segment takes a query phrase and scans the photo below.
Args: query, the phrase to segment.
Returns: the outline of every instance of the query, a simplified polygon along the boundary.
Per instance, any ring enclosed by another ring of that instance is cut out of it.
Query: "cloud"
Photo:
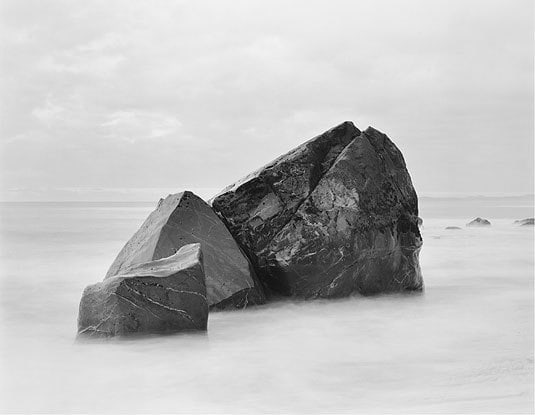
[[[62,119],[62,115],[64,112],[64,108],[61,106],[55,103],[49,98],[48,98],[43,106],[37,107],[32,110],[31,114],[41,122],[49,126],[54,122]]]
[[[290,4],[280,1],[159,1],[118,0],[87,2],[4,0],[0,28],[2,59],[0,67],[2,167],[3,180],[11,187],[24,188],[46,184],[61,187],[91,186],[138,187],[173,187],[177,180],[199,187],[222,186],[302,142],[344,120],[353,119],[361,129],[370,124],[388,133],[402,149],[419,192],[471,192],[530,191],[533,186],[533,2],[528,0],[433,0],[294,1]],[[30,161],[32,169],[20,167]]]
[[[101,124],[107,137],[117,138],[132,142],[149,139],[158,139],[176,133],[181,126],[180,121],[174,116],[153,112],[134,110],[122,110],[113,113],[106,117],[106,121]]]
[[[92,40],[86,44],[82,44],[76,47],[77,50],[83,53],[101,53],[107,51],[120,49],[126,46],[129,42],[127,37],[123,35],[113,32],[111,32]]]
[[[119,55],[107,56],[89,56],[89,55],[70,52],[65,52],[58,56],[45,56],[38,64],[39,69],[43,71],[54,72],[62,74],[86,75],[96,77],[109,77],[118,69],[120,64],[125,60],[124,56]]]

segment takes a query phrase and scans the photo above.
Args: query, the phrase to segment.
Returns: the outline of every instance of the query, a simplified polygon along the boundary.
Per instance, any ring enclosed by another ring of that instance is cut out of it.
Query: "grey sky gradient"
[[[403,151],[418,194],[500,194],[533,193],[533,4],[532,0],[474,1],[407,0],[323,1],[102,1],[1,1],[1,200],[152,200],[164,194],[189,188],[206,196],[313,136],[345,120],[353,120],[361,130],[370,125],[388,134]]]

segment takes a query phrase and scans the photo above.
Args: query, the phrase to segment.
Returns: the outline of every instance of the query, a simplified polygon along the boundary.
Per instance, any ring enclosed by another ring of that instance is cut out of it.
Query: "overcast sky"
[[[52,1],[1,1],[1,117],[0,121],[2,200],[73,199],[153,200],[164,194],[190,188],[206,196],[313,136],[349,119],[362,129],[370,125],[388,134],[403,152],[419,195],[452,194],[500,194],[533,193],[533,0],[474,1],[291,1]]]

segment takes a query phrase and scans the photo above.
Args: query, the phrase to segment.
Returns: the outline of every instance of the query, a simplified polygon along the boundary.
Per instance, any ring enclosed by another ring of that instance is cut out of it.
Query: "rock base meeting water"
[[[204,259],[202,269],[208,305],[212,308],[243,308],[264,303],[271,298],[281,295],[307,299],[344,297],[356,293],[365,295],[422,290],[424,285],[419,262],[419,253],[423,243],[419,228],[424,222],[418,215],[418,199],[401,152],[386,135],[371,127],[362,132],[351,122],[345,122],[313,138],[225,189],[211,200],[211,206],[190,191],[174,194],[160,200],[157,207],[125,245],[107,272],[104,282],[88,287],[84,292],[80,306],[79,333],[119,335],[132,332],[149,333],[203,327],[196,318],[189,327],[180,318],[174,326],[170,320],[181,313],[168,313],[163,317],[152,311],[151,303],[172,312],[177,309],[169,295],[160,301],[153,298],[154,288],[145,293],[141,288],[161,286],[135,273],[176,261],[176,256],[192,243],[198,243]],[[141,295],[148,303],[142,308],[125,293]],[[124,310],[126,300],[143,311],[141,315],[133,309]],[[203,316],[205,303],[199,302],[198,316]],[[177,290],[164,285],[166,295]]]
[[[402,154],[386,135],[370,127],[362,133],[351,122],[346,122],[312,139],[224,190],[212,200],[212,206],[222,217],[240,245],[252,260],[259,277],[268,289],[279,294],[304,298],[326,298],[347,296],[355,292],[367,295],[388,292],[423,290],[423,280],[418,259],[422,241],[418,225],[418,200]]]
[[[147,334],[161,334],[197,330],[205,331],[207,327],[208,309],[204,272],[200,244],[191,244],[183,247],[175,254],[166,258],[125,268],[118,275],[106,279],[85,289],[81,299],[78,323],[78,337],[110,337],[120,335]]]

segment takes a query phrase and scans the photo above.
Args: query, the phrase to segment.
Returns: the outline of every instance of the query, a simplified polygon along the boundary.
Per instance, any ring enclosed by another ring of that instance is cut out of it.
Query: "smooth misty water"
[[[84,286],[102,279],[115,255],[152,209],[152,204],[93,204],[67,203],[2,205],[1,285],[0,402],[1,411],[40,412],[303,412],[533,412],[533,227],[515,227],[512,220],[533,216],[533,203],[531,199],[447,200],[421,200],[424,242],[421,258],[426,287],[424,295],[357,297],[334,301],[284,302],[246,310],[210,314],[208,335],[181,335],[87,344],[74,343],[78,303]],[[494,225],[487,229],[464,228],[465,222],[476,216],[488,217]],[[463,226],[459,231],[445,231],[444,226]]]

